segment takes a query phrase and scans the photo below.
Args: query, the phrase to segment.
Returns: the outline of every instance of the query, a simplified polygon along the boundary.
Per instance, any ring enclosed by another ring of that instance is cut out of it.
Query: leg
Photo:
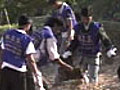
[[[120,81],[120,65],[117,70],[117,75]]]
[[[83,77],[85,83],[89,83],[88,72],[88,59],[86,57],[82,57],[81,59],[80,66]]]
[[[35,84],[34,83],[32,74],[29,68],[28,69],[28,70],[26,74],[26,80],[27,86],[27,90],[35,90]]]
[[[88,70],[90,82],[94,82],[97,83],[98,82],[98,78],[99,68],[99,64],[100,58],[98,57],[96,58],[91,58],[91,62],[89,59],[90,62],[88,68]]]
[[[2,78],[1,83],[1,89],[0,90],[26,90],[26,87],[24,75],[26,73],[23,73],[13,70],[9,68],[5,68],[2,70],[2,74],[1,77],[2,75],[1,80]]]
[[[0,86],[0,90],[11,90],[11,88],[9,88],[9,84],[8,83],[9,81],[8,76],[9,74],[6,69],[2,69],[1,72],[1,77]]]
[[[9,73],[12,74],[8,77],[11,78],[11,82],[10,80],[12,90],[27,90],[26,85],[26,73],[16,71],[12,70],[11,69]]]
[[[98,82],[98,78],[99,66],[97,65],[89,65],[89,71],[88,69],[89,73],[89,76],[90,82],[94,82],[97,83]]]

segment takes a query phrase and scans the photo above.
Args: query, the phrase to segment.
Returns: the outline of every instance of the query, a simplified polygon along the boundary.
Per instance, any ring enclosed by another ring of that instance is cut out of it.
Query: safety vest
[[[98,35],[100,27],[101,27],[101,24],[97,22],[92,22],[89,27],[88,31],[86,32],[85,33],[85,28],[83,24],[84,23],[79,24],[75,26],[75,31],[79,42],[78,46],[79,44],[78,48],[79,46],[79,50],[82,55],[88,56],[91,55],[89,56],[94,55],[95,55],[101,50],[100,46],[101,47],[100,39]]]
[[[21,32],[16,31],[18,30],[10,29],[12,30],[7,30],[3,36],[3,41],[5,48],[3,51],[3,55],[2,57],[3,61],[15,66],[19,68],[20,68],[24,65],[26,65],[26,62],[25,57],[26,59],[25,52],[28,45],[31,40],[29,36],[21,33]]]
[[[42,30],[39,29],[33,32],[32,36],[31,36],[33,40],[34,45],[36,49],[37,52],[38,50],[38,53],[36,54],[39,54],[38,57],[37,63],[38,62],[40,67],[41,66],[48,64],[50,62],[49,57],[49,55],[47,49],[48,45],[47,44],[47,39],[52,38],[54,38],[55,37],[50,27],[48,26],[46,26],[41,29]]]
[[[68,27],[67,28],[67,24],[66,20],[69,18],[71,18],[73,27],[77,24],[77,21],[74,13],[72,9],[69,5],[64,2],[63,3],[60,9],[58,10],[54,13],[53,12],[53,17],[55,17],[63,21],[65,29],[62,31],[66,31]]]

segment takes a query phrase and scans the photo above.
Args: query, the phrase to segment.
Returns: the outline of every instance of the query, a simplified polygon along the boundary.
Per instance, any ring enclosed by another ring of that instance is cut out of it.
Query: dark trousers
[[[7,68],[2,69],[1,74],[1,84],[0,82],[1,86],[0,84],[0,90],[26,90],[26,73],[16,71],[12,69],[5,67]]]
[[[35,84],[34,83],[32,74],[29,68],[28,69],[28,70],[26,74],[27,78],[26,76],[27,86],[27,90],[35,90]]]

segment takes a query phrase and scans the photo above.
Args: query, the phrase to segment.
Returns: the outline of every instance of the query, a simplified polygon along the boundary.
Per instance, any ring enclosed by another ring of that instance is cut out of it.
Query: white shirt
[[[57,43],[56,45],[56,40],[52,38],[48,39],[47,40],[47,48],[50,60],[52,60],[52,61],[59,58],[61,56],[58,54]]]
[[[52,60],[52,61],[59,58],[61,56],[58,54],[57,41],[55,37],[47,38],[47,43],[46,43],[47,45],[46,46],[47,46],[47,51],[49,55],[49,59]],[[40,49],[41,51],[46,51],[44,50],[44,46],[45,46],[44,40],[41,42]],[[49,29],[50,27],[47,26],[45,28],[48,28],[50,31],[51,29]],[[53,33],[50,33],[53,34]],[[52,32],[52,31],[51,31]],[[53,35],[54,36],[54,35]]]
[[[20,68],[17,67],[4,61],[3,62],[1,68],[8,67],[17,71],[24,72],[28,71],[27,70],[26,65],[24,65]],[[36,53],[36,51],[32,42],[32,40],[28,45],[26,50],[25,53],[27,54],[31,54]],[[1,43],[1,48],[4,49],[5,49],[3,40],[1,38],[2,45]],[[17,29],[19,30],[16,31],[23,33],[21,34],[26,34],[26,32],[22,30]]]

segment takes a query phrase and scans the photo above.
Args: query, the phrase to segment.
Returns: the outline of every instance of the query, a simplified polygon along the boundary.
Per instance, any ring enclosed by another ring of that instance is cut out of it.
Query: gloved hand
[[[112,48],[107,51],[107,57],[109,58],[113,57],[117,55],[116,52],[117,52],[117,48],[115,47]]]
[[[62,56],[65,60],[66,59],[73,54],[72,53],[71,51],[67,51],[63,53]]]
[[[35,85],[38,86],[39,90],[45,90],[43,86],[43,83],[41,71],[40,73],[39,71],[35,74],[33,74],[33,77]]]

